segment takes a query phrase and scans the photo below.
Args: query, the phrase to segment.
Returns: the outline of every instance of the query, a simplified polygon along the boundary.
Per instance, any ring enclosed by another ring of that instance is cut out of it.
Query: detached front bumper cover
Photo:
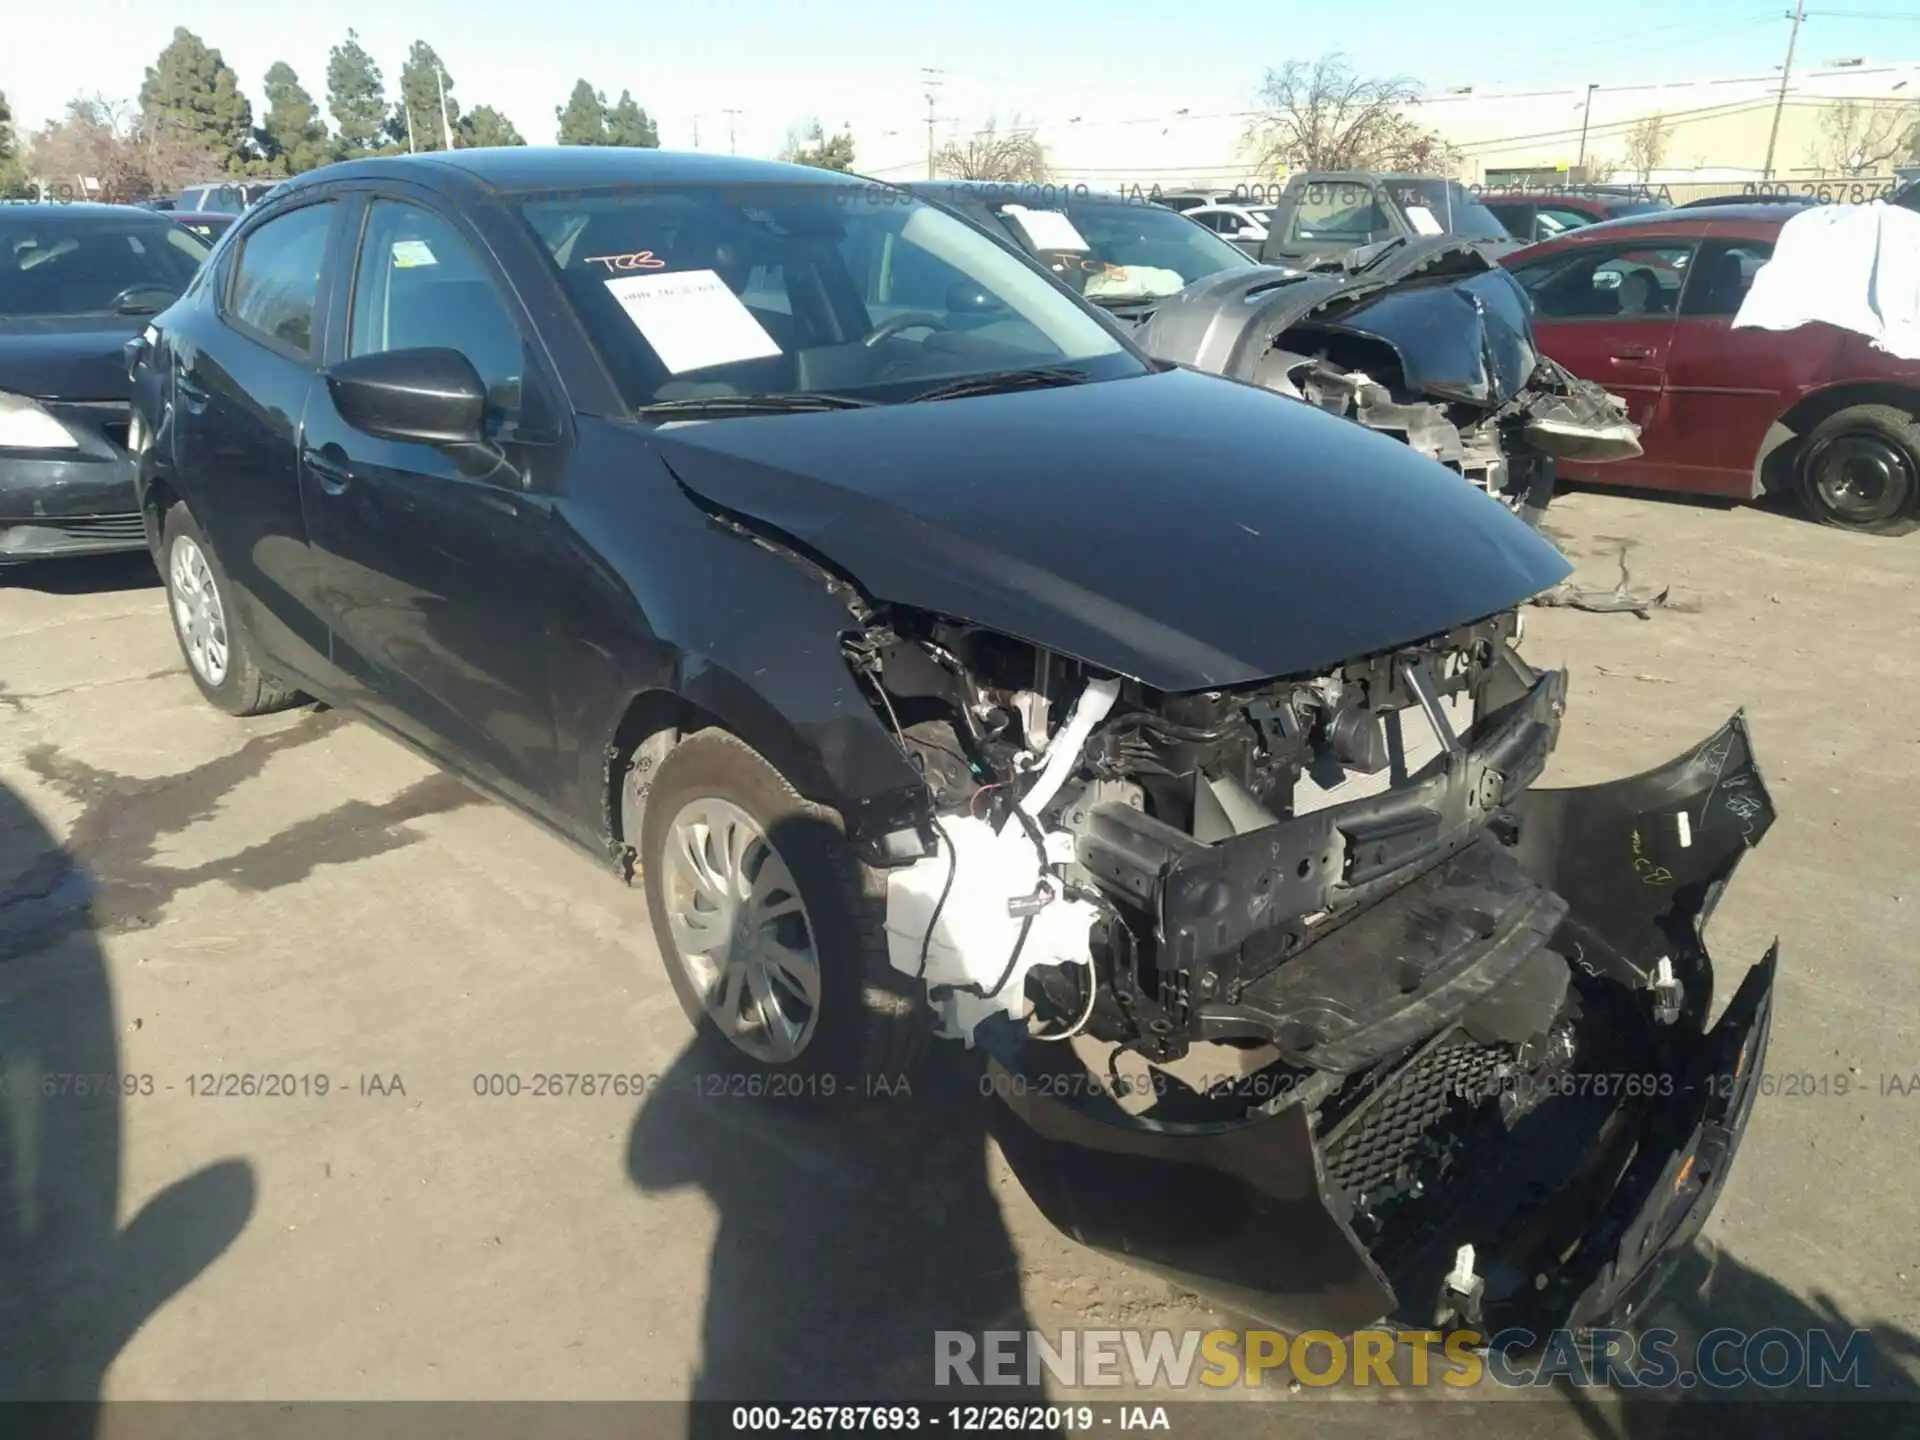
[[[1708,1028],[1714,974],[1699,932],[1733,871],[1775,818],[1739,714],[1676,761],[1635,777],[1584,788],[1529,791],[1512,803],[1506,853],[1482,840],[1558,902],[1559,924],[1527,963],[1501,959],[1502,985],[1480,993],[1393,1062],[1346,1078],[1334,1092],[1305,1083],[1221,1124],[1167,1123],[1128,1115],[1096,1086],[1065,1086],[1038,1071],[1032,1045],[1007,1028],[988,1042],[999,1095],[996,1138],[1036,1202],[1066,1233],[1269,1325],[1350,1332],[1388,1317],[1409,1325],[1460,1324],[1483,1330],[1607,1325],[1631,1318],[1658,1288],[1712,1211],[1751,1113],[1771,1023],[1777,944],[1745,977],[1717,1023]],[[1552,1033],[1517,1046],[1514,1015],[1537,1015],[1543,1002],[1555,1015]],[[1464,1297],[1447,1280],[1463,1245],[1473,1246],[1480,1283]],[[1469,850],[1441,867],[1483,866]]]

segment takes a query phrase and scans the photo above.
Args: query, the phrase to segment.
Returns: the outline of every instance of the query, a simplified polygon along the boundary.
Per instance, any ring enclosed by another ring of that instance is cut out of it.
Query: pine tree
[[[269,160],[276,161],[281,174],[300,174],[330,162],[334,157],[333,139],[320,119],[318,107],[299,81],[296,72],[285,61],[277,61],[266,71],[265,86],[268,108],[259,135],[260,147]]]
[[[461,145],[471,148],[502,146],[523,146],[527,143],[508,118],[491,106],[479,105],[462,117],[459,126]]]
[[[790,130],[780,158],[790,163],[843,172],[851,171],[854,161],[854,144],[850,131],[844,129],[831,137],[827,136],[820,121],[815,117]]]
[[[392,145],[425,151],[447,149],[448,137],[459,123],[459,109],[454,97],[454,83],[434,49],[423,40],[414,41],[399,76],[400,96],[386,122],[387,138]],[[445,114],[441,108],[442,89],[445,96]]]
[[[659,148],[657,127],[646,111],[635,102],[629,91],[623,90],[619,102],[608,112],[606,121],[607,137],[606,143],[610,145],[641,148]]]
[[[350,29],[344,42],[330,51],[327,75],[328,107],[337,127],[341,151],[348,156],[374,153],[382,147],[383,129],[388,113],[381,71],[370,55],[359,45],[356,32]]]
[[[237,75],[221,56],[184,27],[177,27],[169,43],[146,73],[139,97],[143,123],[158,142],[181,142],[205,160],[212,173],[244,174],[252,149],[252,115],[250,103],[240,89]]]
[[[559,122],[558,143],[562,145],[606,145],[610,143],[607,108],[604,94],[595,91],[584,78],[576,82],[566,106],[556,107],[556,118]]]

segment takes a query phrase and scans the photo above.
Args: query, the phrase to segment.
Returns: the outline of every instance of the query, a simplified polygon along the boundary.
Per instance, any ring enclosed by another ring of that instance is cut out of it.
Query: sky
[[[324,109],[327,52],[351,27],[382,68],[392,98],[409,44],[423,38],[439,52],[463,109],[486,103],[504,111],[532,144],[553,143],[556,108],[582,77],[615,100],[624,87],[655,117],[666,147],[726,150],[775,153],[793,124],[814,115],[833,130],[845,123],[890,152],[925,134],[929,111],[922,67],[940,71],[933,113],[941,136],[999,121],[1119,120],[1248,109],[1267,67],[1343,49],[1366,74],[1412,76],[1433,94],[1461,84],[1486,89],[1589,83],[1626,84],[1767,73],[1782,62],[1789,29],[1780,0],[1709,0],[1683,11],[1662,0],[1619,0],[1587,13],[1567,8],[1436,6],[1429,0],[1371,0],[1360,33],[1348,9],[1299,5],[1122,6],[1090,0],[920,0],[642,0],[544,0],[533,6],[426,0],[245,9],[226,0],[22,0],[0,24],[0,83],[22,132],[37,128],[79,93],[129,100],[177,24],[193,30],[232,65],[261,115],[263,73],[284,58]],[[1920,0],[1835,0],[1835,11],[1808,10],[1795,69],[1853,55],[1884,62],[1920,55]]]

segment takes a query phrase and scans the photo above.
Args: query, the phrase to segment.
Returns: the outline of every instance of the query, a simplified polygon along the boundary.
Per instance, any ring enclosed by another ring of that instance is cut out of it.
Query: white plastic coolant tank
[[[1018,941],[1024,918],[1009,913],[1008,901],[1032,896],[1042,883],[1043,868],[1030,835],[1015,819],[997,834],[984,819],[952,816],[941,821],[938,853],[889,873],[886,921],[891,964],[908,975],[919,974],[923,949],[925,953],[924,981],[929,987],[973,985],[989,991],[999,982]],[[946,997],[939,1030],[945,1037],[971,1039],[972,1031],[984,1017],[1003,1010],[1019,1019],[1030,1011],[1023,992],[1026,973],[1037,964],[1091,966],[1089,931],[1100,912],[1087,902],[1062,898],[1052,877],[1046,877],[1055,897],[1036,912],[1014,969],[991,998],[962,992]],[[1071,836],[1047,836],[1050,846],[1070,855]]]

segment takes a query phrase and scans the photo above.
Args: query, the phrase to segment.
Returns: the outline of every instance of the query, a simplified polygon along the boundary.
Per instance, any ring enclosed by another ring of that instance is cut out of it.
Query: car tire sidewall
[[[867,1014],[863,965],[863,924],[854,907],[862,903],[857,867],[839,826],[829,814],[803,800],[760,754],[722,730],[704,730],[676,745],[653,772],[646,793],[637,858],[662,964],[683,1011],[698,1033],[698,1044],[706,1061],[731,1073],[791,1082],[794,1099],[827,1099],[857,1087],[865,1067]],[[662,858],[672,822],[690,802],[703,797],[729,801],[751,816],[791,872],[807,912],[820,969],[821,994],[813,1034],[794,1061],[774,1064],[749,1054],[726,1039],[707,1011],[678,957],[665,913]]]
[[[216,707],[231,712],[241,709],[245,696],[246,676],[250,663],[230,585],[208,539],[184,504],[174,504],[163,519],[159,566],[165,590],[168,615],[188,674],[206,699]],[[174,592],[173,563],[175,544],[182,539],[190,540],[199,550],[212,577],[228,638],[228,662],[220,684],[210,684],[191,660],[186,637],[181,630]]]
[[[1863,534],[1905,534],[1920,524],[1920,426],[1886,407],[1863,407],[1838,413],[1812,431],[1799,458],[1795,478],[1800,504],[1813,518],[1831,527]],[[1851,518],[1833,509],[1818,492],[1815,469],[1830,448],[1850,435],[1868,435],[1892,445],[1905,456],[1906,488],[1897,505],[1887,516],[1869,522]]]

